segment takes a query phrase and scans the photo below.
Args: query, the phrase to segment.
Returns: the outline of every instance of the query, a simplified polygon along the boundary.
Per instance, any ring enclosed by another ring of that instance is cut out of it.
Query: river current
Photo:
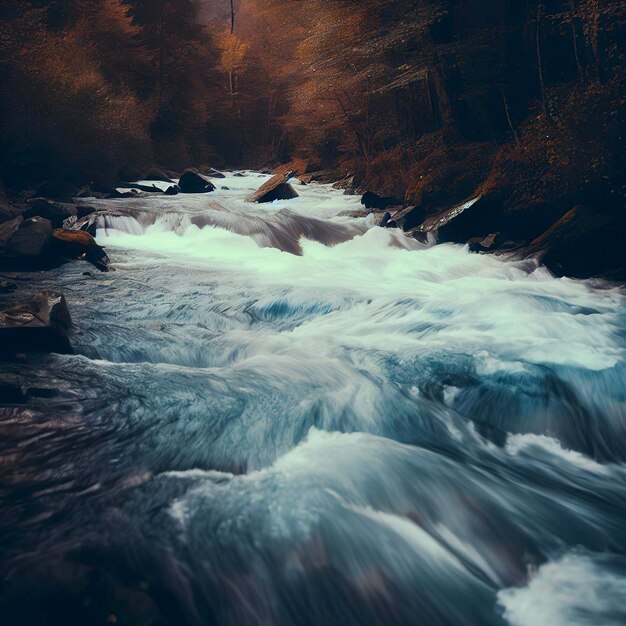
[[[532,262],[469,253],[467,246],[418,242],[395,230],[376,227],[372,217],[352,217],[360,200],[320,183],[296,187],[300,198],[255,206],[244,199],[268,177],[251,172],[215,181],[218,189],[210,194],[95,201],[111,213],[100,220],[97,236],[116,270],[105,275],[77,262],[42,275],[38,281],[64,291],[74,324],[75,355],[28,358],[4,367],[35,386],[58,389],[56,397],[37,399],[26,409],[5,409],[0,421],[2,608],[10,623],[227,625],[618,626],[626,622],[626,298],[619,286],[556,277]]]

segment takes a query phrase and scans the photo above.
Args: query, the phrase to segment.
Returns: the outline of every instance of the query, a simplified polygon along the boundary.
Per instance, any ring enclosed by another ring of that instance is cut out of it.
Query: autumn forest
[[[611,626],[626,625],[626,244],[625,104],[626,4],[621,0],[0,0],[0,623],[10,626]]]

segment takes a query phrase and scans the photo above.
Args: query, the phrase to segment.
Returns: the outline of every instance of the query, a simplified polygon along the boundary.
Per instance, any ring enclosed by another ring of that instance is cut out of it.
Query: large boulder
[[[59,257],[67,259],[76,259],[83,258],[92,264],[100,270],[104,272],[108,271],[109,258],[103,248],[97,244],[93,236],[89,233],[83,230],[76,230],[61,228],[53,230],[50,246],[51,253]]]
[[[454,207],[437,212],[427,218],[417,227],[411,230],[417,236],[429,233],[437,234],[440,241],[447,241],[465,243],[471,238],[480,235],[485,232],[489,232],[489,222],[483,209],[481,196],[466,201]]]
[[[9,240],[19,228],[23,221],[23,216],[17,216],[9,220],[0,224],[0,250],[4,250]]]
[[[526,255],[533,256],[539,260],[557,276],[586,277],[601,275],[609,279],[622,280],[626,279],[626,248],[624,244],[624,233],[626,233],[626,217],[601,212],[585,206],[579,205],[570,210],[546,231],[530,243],[524,251]]]
[[[52,225],[50,221],[44,218],[37,216],[24,220],[20,223],[19,228],[11,235],[6,244],[6,251],[9,256],[29,262],[35,261],[41,258],[45,252],[52,235]]]
[[[20,215],[24,213],[24,209],[11,205],[5,198],[0,196],[0,224],[7,221],[11,220]]]
[[[77,214],[77,206],[73,204],[54,201],[43,198],[36,198],[29,201],[29,207],[24,214],[25,218],[39,216],[49,220],[54,228],[61,227],[65,219]]]
[[[187,168],[181,175],[178,185],[182,193],[205,193],[214,191],[215,187],[209,178],[200,173],[196,168]]]
[[[78,188],[69,182],[62,180],[50,180],[41,184],[37,189],[35,195],[38,197],[48,198],[56,200],[69,200],[76,196],[79,192]]]
[[[379,210],[384,210],[391,206],[402,206],[403,200],[393,196],[382,196],[370,191],[366,191],[361,198],[361,203],[367,208],[371,208]]]
[[[423,222],[427,215],[427,211],[422,206],[411,206],[391,213],[390,218],[388,222],[388,226],[396,226],[407,232],[423,223]]]
[[[5,307],[0,312],[0,356],[10,356],[18,353],[41,352],[72,353],[72,349],[68,337],[68,332],[71,326],[71,319],[64,297],[61,293],[50,291],[44,291]]]
[[[294,188],[287,182],[291,177],[294,172],[287,172],[283,174],[277,174],[260,186],[259,189],[248,197],[248,201],[262,203],[271,202],[277,200],[285,200],[299,197]]]

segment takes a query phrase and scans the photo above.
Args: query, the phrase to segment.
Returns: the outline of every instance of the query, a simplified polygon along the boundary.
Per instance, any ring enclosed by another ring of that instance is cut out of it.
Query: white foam
[[[498,601],[504,610],[504,616],[512,626],[623,626],[626,619],[626,576],[617,574],[606,569],[588,555],[572,553],[564,556],[558,561],[545,563],[533,576],[525,587],[504,589],[498,593]]]
[[[595,473],[606,474],[610,473],[610,467],[605,465],[600,464],[577,451],[563,448],[560,442],[555,438],[543,435],[531,434],[512,434],[507,437],[506,450],[509,454],[516,455],[523,454],[532,455],[532,449],[537,448],[579,469]]]

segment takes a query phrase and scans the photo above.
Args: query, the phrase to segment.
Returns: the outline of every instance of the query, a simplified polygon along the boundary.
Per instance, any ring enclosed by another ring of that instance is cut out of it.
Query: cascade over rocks
[[[9,356],[19,353],[40,352],[73,353],[68,337],[68,332],[71,326],[71,319],[64,296],[60,292],[44,291],[19,301],[14,302],[0,310],[0,355]]]
[[[294,188],[287,182],[292,176],[294,172],[290,171],[283,174],[277,174],[260,186],[257,191],[252,194],[248,197],[248,201],[262,203],[271,202],[275,200],[285,200],[299,197]]]
[[[181,193],[206,193],[214,191],[215,187],[208,177],[202,174],[196,168],[188,168],[182,173],[178,185]]]

